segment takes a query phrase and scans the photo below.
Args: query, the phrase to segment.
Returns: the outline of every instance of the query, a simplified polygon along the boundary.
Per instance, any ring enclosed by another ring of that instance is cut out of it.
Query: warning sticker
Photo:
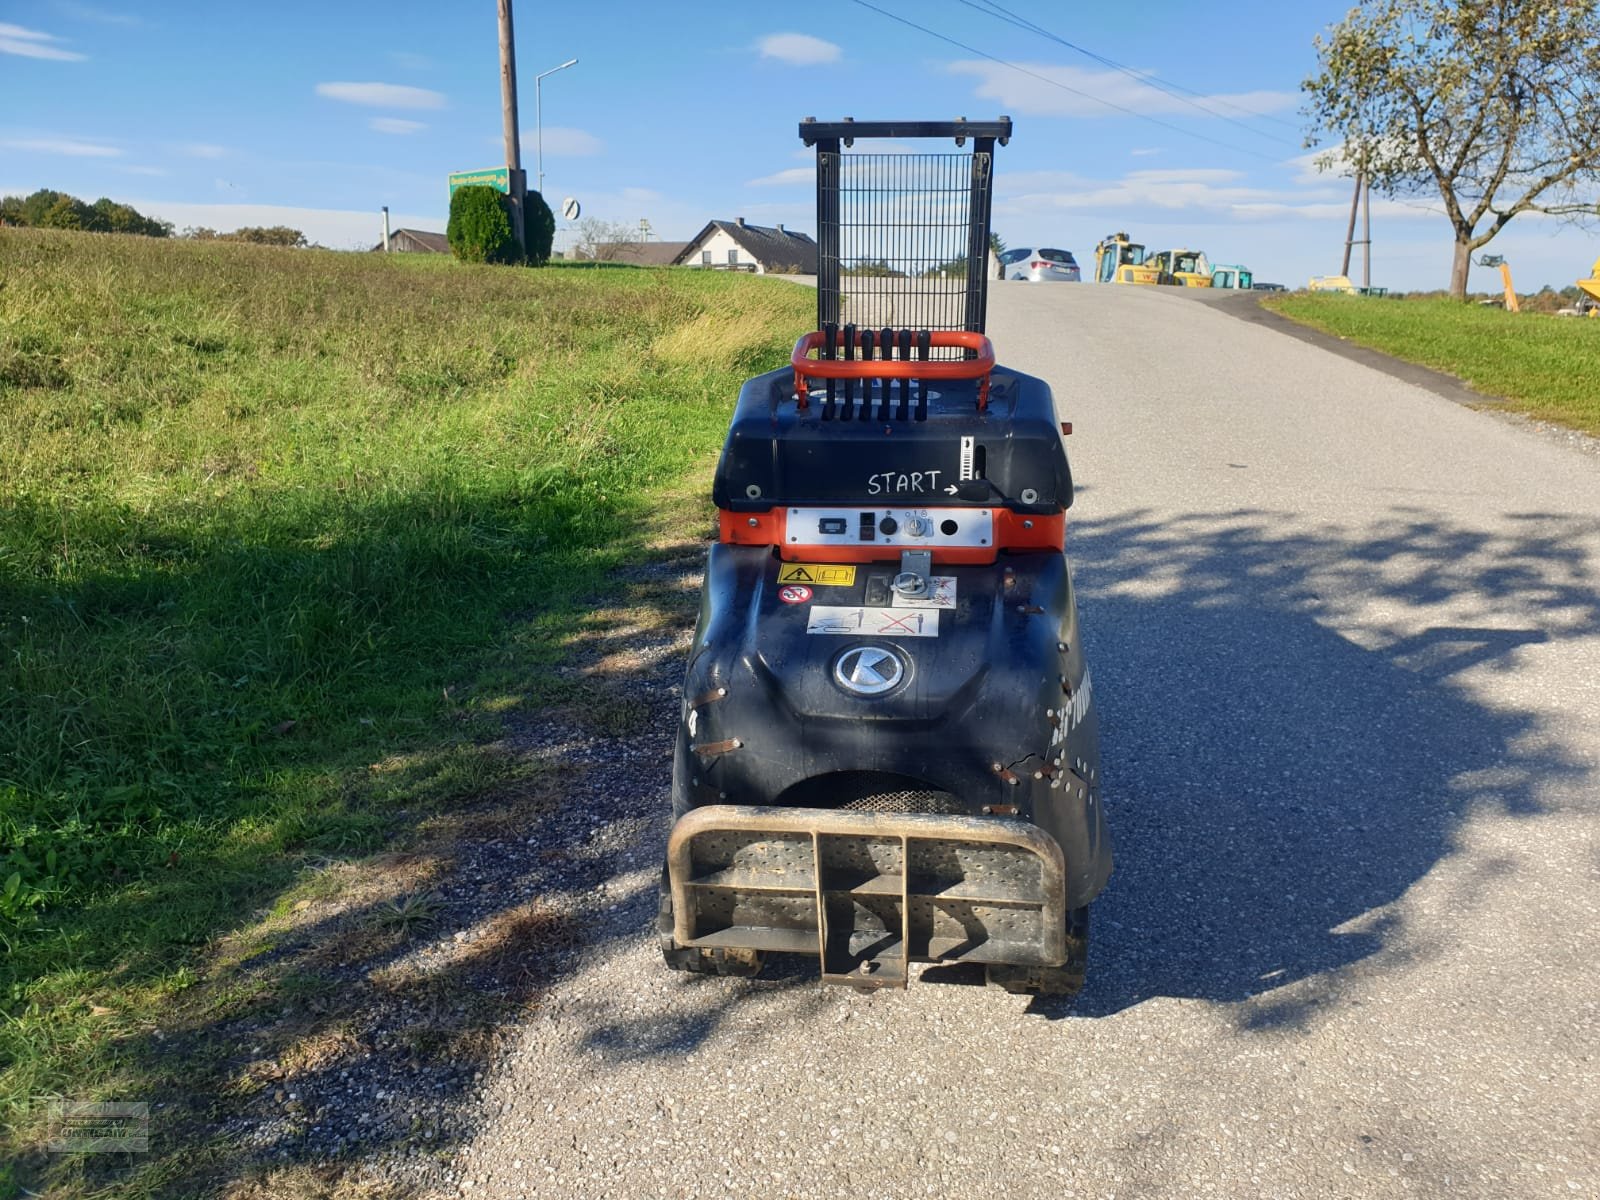
[[[819,586],[852,586],[855,580],[856,568],[853,564],[786,563],[781,566],[778,578],[780,584],[795,583]]]
[[[781,601],[786,604],[799,604],[809,602],[813,594],[812,589],[804,585],[794,584],[781,587],[778,594]]]
[[[928,578],[929,590],[921,596],[905,596],[895,592],[893,599],[894,607],[902,609],[952,609],[956,608],[957,582],[955,577],[935,577]]]
[[[937,611],[835,606],[818,605],[809,609],[807,634],[824,634],[917,637],[938,637],[939,615]]]

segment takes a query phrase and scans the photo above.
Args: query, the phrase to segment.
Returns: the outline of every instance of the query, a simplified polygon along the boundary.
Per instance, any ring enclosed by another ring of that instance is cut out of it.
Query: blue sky
[[[1004,0],[1005,8],[1133,71],[1121,72],[956,0],[849,0],[795,4],[521,3],[517,43],[525,169],[536,171],[534,75],[573,57],[580,63],[543,81],[545,194],[580,199],[588,216],[649,225],[658,239],[687,239],[712,217],[813,229],[812,158],[795,135],[799,118],[1013,116],[1017,136],[999,152],[994,228],[1010,245],[1062,245],[1086,260],[1100,235],[1123,228],[1153,247],[1184,244],[1290,285],[1339,268],[1350,182],[1315,170],[1301,142],[1298,83],[1314,67],[1313,34],[1346,11],[1350,0],[1204,4],[1166,0],[1099,6]],[[338,249],[373,244],[385,203],[396,225],[443,229],[448,172],[496,165],[502,155],[494,0],[438,4],[281,1],[269,6],[129,0],[0,0],[0,193],[55,187],[91,199],[104,194],[184,225],[289,224]],[[1375,285],[1442,288],[1448,276],[1451,236],[1435,200],[1373,200]],[[1521,289],[1586,275],[1600,241],[1544,219],[1521,217],[1490,248],[1510,257]],[[1199,94],[1196,108],[1149,84],[1138,73]],[[1478,268],[1473,286],[1489,289],[1492,273]]]

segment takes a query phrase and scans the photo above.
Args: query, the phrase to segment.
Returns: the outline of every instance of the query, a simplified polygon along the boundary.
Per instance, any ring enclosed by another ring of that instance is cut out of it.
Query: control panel
[[[994,544],[994,511],[986,508],[869,507],[842,508],[798,507],[787,509],[786,542],[797,545],[852,546],[937,549],[943,547],[982,548]]]

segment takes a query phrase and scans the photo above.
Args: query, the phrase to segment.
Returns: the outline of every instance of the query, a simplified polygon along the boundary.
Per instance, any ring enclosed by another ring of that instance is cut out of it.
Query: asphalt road
[[[1096,909],[1089,987],[1070,1009],[975,987],[916,980],[904,994],[822,990],[804,970],[753,983],[678,978],[662,970],[650,933],[659,820],[634,830],[639,853],[610,882],[616,929],[528,1020],[486,1084],[482,1124],[450,1184],[489,1196],[1600,1197],[1600,458],[1168,290],[1006,285],[992,295],[990,329],[1003,361],[1053,383],[1081,491],[1069,535],[1103,726],[1104,773],[1119,866]]]

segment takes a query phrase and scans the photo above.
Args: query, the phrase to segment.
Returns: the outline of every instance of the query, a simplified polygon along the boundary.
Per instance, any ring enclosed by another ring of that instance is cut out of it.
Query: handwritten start
[[[867,495],[918,494],[938,492],[938,480],[943,470],[928,470],[905,472],[884,472],[870,475],[867,485]]]

